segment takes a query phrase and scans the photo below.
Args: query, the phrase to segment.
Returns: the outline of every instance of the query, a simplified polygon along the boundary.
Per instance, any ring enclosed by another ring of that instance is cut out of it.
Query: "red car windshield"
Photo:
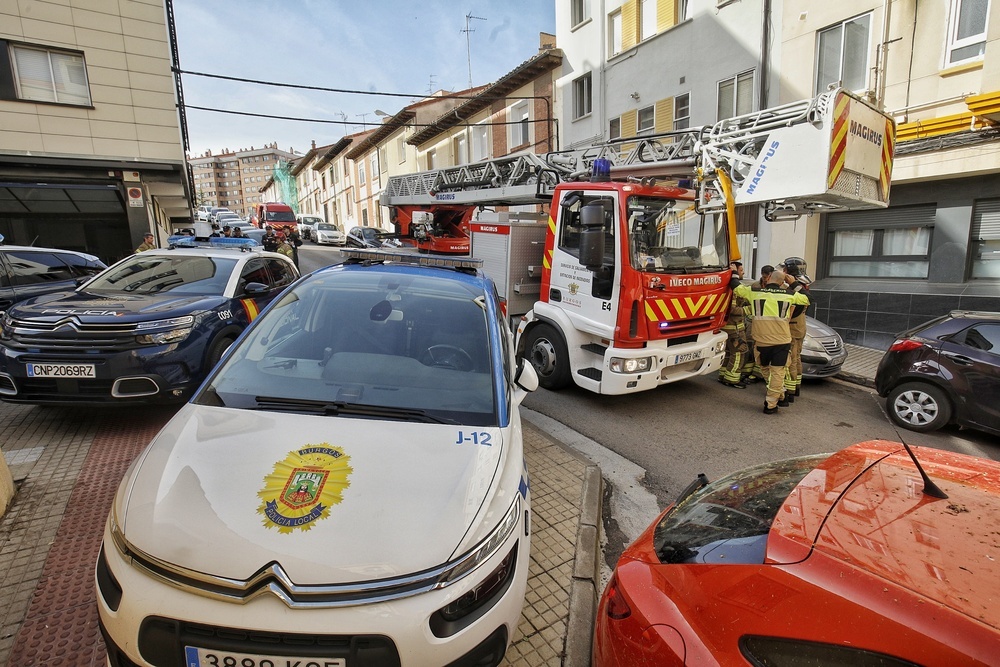
[[[683,563],[726,563],[763,564],[766,545],[766,539],[778,510],[791,492],[807,474],[829,456],[824,454],[774,462],[744,470],[711,483],[683,500],[661,520],[654,533],[654,549],[663,564]]]

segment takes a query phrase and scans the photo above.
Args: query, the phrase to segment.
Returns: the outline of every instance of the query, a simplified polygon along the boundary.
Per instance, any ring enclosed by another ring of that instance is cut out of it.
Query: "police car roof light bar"
[[[194,237],[183,235],[173,235],[168,238],[168,247],[175,248],[227,248],[244,250],[256,248],[261,246],[254,239],[248,238],[212,237],[206,240],[199,240]]]
[[[404,252],[398,252],[376,249],[355,249],[339,250],[349,260],[372,263],[379,262],[389,262],[410,264],[422,266],[477,270],[483,266],[483,260],[477,258],[467,257],[433,256]]]

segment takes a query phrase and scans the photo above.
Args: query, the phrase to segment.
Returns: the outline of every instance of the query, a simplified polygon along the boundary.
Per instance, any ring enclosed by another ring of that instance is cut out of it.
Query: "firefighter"
[[[278,245],[275,251],[286,256],[290,259],[293,259],[293,246],[287,242],[284,232],[277,232],[276,235]]]
[[[151,233],[146,233],[143,238],[143,243],[138,246],[135,250],[135,254],[141,253],[150,250],[157,248],[154,241],[154,235]]]
[[[743,371],[749,357],[750,358],[745,319],[745,308],[749,307],[749,303],[744,297],[739,297],[734,293],[730,304],[728,316],[723,331],[727,334],[727,338],[724,358],[719,371],[719,382],[727,386],[741,389],[745,388],[746,384],[743,378]],[[742,262],[734,261],[729,264],[733,274],[742,280],[744,274]]]
[[[747,327],[746,333],[748,344],[748,353],[745,366],[743,370],[745,384],[750,384],[758,382],[764,379],[762,370],[752,335],[753,306],[748,300],[744,310]],[[775,268],[770,265],[765,265],[761,267],[761,277],[752,286],[759,288],[766,286],[768,278]]]
[[[767,279],[765,287],[743,285],[735,272],[730,283],[735,294],[750,301],[753,309],[752,335],[767,386],[763,412],[767,414],[775,414],[778,407],[787,407],[790,403],[785,399],[784,372],[791,346],[791,335],[788,322],[792,314],[792,307],[796,305],[809,305],[809,296],[804,292],[791,292],[785,288],[786,275],[781,270],[774,270]]]
[[[801,356],[803,343],[807,331],[806,320],[806,306],[798,305],[793,307],[793,314],[789,323],[792,343],[784,384],[787,400],[792,403],[795,397],[800,395],[802,372]],[[786,282],[790,290],[796,292],[807,290],[811,280],[806,274],[806,262],[800,257],[788,257],[779,267],[785,272],[787,277]]]

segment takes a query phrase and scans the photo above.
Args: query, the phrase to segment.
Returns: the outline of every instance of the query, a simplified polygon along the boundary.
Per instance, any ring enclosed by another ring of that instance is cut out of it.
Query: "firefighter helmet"
[[[781,266],[786,273],[794,277],[804,276],[807,268],[805,260],[799,257],[790,257],[785,259]]]

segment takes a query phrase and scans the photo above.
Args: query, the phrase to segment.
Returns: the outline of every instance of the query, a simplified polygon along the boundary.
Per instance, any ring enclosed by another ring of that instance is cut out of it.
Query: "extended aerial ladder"
[[[589,178],[596,160],[607,160],[612,178],[650,181],[671,181],[697,190],[696,204],[701,213],[728,212],[732,221],[735,205],[762,204],[768,220],[826,211],[887,207],[896,126],[891,118],[844,89],[835,89],[812,98],[747,114],[697,128],[620,139],[594,146],[539,155],[523,153],[470,164],[390,177],[381,196],[381,204],[410,214],[421,207],[430,210],[440,206],[474,207],[547,203],[558,183]],[[452,226],[451,233],[463,234],[461,224]]]

